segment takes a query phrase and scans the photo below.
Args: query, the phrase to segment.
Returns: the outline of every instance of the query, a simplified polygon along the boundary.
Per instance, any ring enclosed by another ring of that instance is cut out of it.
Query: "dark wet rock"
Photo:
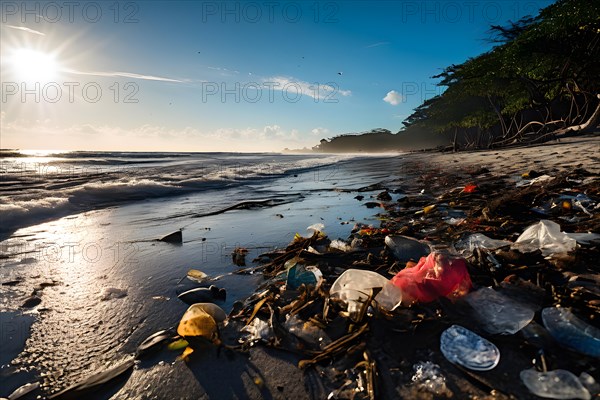
[[[178,298],[184,302],[191,305],[197,303],[212,302],[216,300],[220,300],[224,301],[226,298],[226,290],[222,288],[219,288],[213,285],[208,288],[197,288],[189,290],[178,295]]]
[[[381,183],[377,183],[375,184],[369,185],[358,189],[358,192],[365,192],[370,191],[381,190],[385,189],[383,185]]]
[[[391,195],[386,191],[382,191],[384,192],[379,193],[376,198],[379,200],[384,201],[391,201],[392,199]]]
[[[538,172],[534,170],[529,170],[529,171],[522,174],[522,177],[526,179],[533,179],[539,177],[541,174]]]
[[[368,208],[373,208],[380,207],[380,203],[374,202],[366,202],[368,203],[364,203],[364,207],[365,206]]]
[[[246,266],[246,260],[245,258],[248,252],[248,250],[244,248],[236,248],[232,253],[232,261],[236,266],[240,266],[241,267]]]
[[[136,358],[141,356],[157,348],[161,344],[175,336],[173,331],[169,330],[162,330],[151,335],[140,344],[137,349],[136,354]]]
[[[41,298],[36,295],[31,295],[33,296],[28,297],[21,306],[23,308],[32,308],[40,304],[42,300],[41,299]]]
[[[490,172],[490,170],[488,168],[484,167],[480,167],[469,173],[473,176],[475,176],[482,175]]]
[[[359,201],[362,201],[364,198],[364,196],[360,195],[358,195],[353,198]]]
[[[181,244],[183,240],[182,237],[182,231],[180,230],[175,232],[174,232],[163,237],[159,239],[159,241],[176,244]]]
[[[59,285],[59,282],[54,281],[50,281],[48,282],[43,282],[39,284],[39,287],[43,289],[44,288],[49,287],[53,287]]]

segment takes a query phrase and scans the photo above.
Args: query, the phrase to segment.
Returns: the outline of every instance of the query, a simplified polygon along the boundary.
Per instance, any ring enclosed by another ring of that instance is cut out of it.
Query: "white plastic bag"
[[[560,231],[560,225],[550,220],[540,220],[537,224],[530,226],[521,234],[512,247],[522,252],[531,252],[540,249],[544,256],[561,253],[565,253],[576,248],[576,240],[570,237],[565,233]]]
[[[368,298],[372,288],[381,287],[382,289],[375,298],[381,307],[387,310],[392,310],[401,304],[402,297],[402,293],[400,289],[392,284],[387,278],[377,273],[372,271],[353,269],[348,269],[335,281],[330,290],[330,295],[337,297],[348,303],[348,310],[350,314],[360,311],[364,303]]]

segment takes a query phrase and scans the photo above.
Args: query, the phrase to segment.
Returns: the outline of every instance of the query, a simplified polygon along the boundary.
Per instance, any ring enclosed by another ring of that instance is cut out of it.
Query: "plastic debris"
[[[424,207],[421,213],[428,214],[432,212],[436,209],[437,206],[434,203],[433,205],[429,205]]]
[[[474,193],[478,188],[479,187],[475,184],[466,184],[462,190],[463,193]]]
[[[250,334],[248,340],[254,341],[259,340],[263,340],[268,341],[273,335],[273,330],[270,325],[266,322],[258,318],[254,318],[251,323],[243,327],[241,330]]]
[[[188,346],[188,348],[187,346],[179,357],[181,359],[187,362],[189,357],[194,351],[194,349],[193,348]]]
[[[469,236],[458,242],[454,247],[459,251],[465,256],[471,256],[476,249],[490,250],[496,250],[500,248],[512,245],[512,242],[504,240],[499,240],[490,238],[480,233],[476,233]]]
[[[446,386],[446,377],[441,373],[440,366],[429,361],[425,362],[419,362],[413,365],[414,374],[412,377],[412,382],[421,388],[435,395],[440,396],[448,393],[449,391]]]
[[[540,249],[544,256],[548,256],[554,254],[565,253],[573,250],[576,246],[576,240],[570,237],[565,233],[560,231],[560,225],[550,220],[542,220],[535,224],[530,226],[521,234],[512,247],[522,252],[531,252]]]
[[[401,304],[402,296],[402,292],[387,279],[376,272],[356,269],[348,269],[334,282],[330,290],[330,295],[337,297],[348,303],[348,310],[351,315],[361,310],[365,300],[367,300],[370,294],[372,288],[383,288],[375,297],[375,299],[381,307],[387,310],[392,310]]]
[[[323,223],[316,223],[312,225],[311,225],[306,228],[307,231],[315,233],[319,232],[323,232],[323,231],[325,227]]]
[[[543,324],[557,342],[564,346],[593,357],[600,357],[600,329],[590,325],[578,318],[569,310],[562,308],[549,307],[542,310],[542,316]]]
[[[287,269],[286,288],[293,290],[298,289],[302,284],[309,285],[316,285],[322,278],[322,272],[315,266],[305,266],[297,262],[299,261],[295,258],[287,261],[285,264],[285,268]]]
[[[345,242],[341,240],[333,240],[329,245],[330,250],[331,249],[335,249],[339,250],[343,252],[348,252],[353,250],[353,247]]]
[[[227,317],[224,311],[216,305],[211,303],[199,303],[190,306],[184,314],[177,328],[177,332],[180,336],[187,337],[203,337],[213,341],[217,336],[217,324],[224,321]]]
[[[583,385],[592,395],[596,395],[600,394],[600,385],[594,378],[594,377],[589,374],[585,372],[582,372],[578,377],[580,381]]]
[[[207,274],[201,271],[194,269],[189,269],[187,273],[187,278],[195,282],[200,283],[201,283],[209,278]]]
[[[124,298],[123,297],[127,296],[127,289],[122,289],[111,287],[105,287],[101,292],[100,300],[104,301],[112,299]]]
[[[518,182],[517,182],[516,186],[519,187],[526,186],[530,186],[534,184],[539,183],[547,182],[554,179],[554,177],[547,175],[536,176],[535,178],[531,177],[532,176],[525,176],[525,174],[522,176],[525,179]],[[527,179],[529,178],[533,178],[534,179]]]
[[[302,284],[309,285],[316,285],[322,278],[322,274],[320,270],[315,266],[307,266],[305,267],[298,264],[289,269],[288,272],[286,284],[286,288],[294,290],[299,288]]]
[[[490,370],[496,367],[500,358],[500,353],[497,347],[492,343],[469,330],[459,325],[453,325],[442,333],[440,341],[440,349],[444,356],[451,362],[476,371],[485,371]]]
[[[491,288],[484,287],[468,294],[465,299],[474,310],[476,318],[481,322],[483,329],[492,334],[514,334],[530,323],[535,315],[534,310],[503,295]]]
[[[410,237],[398,235],[390,235],[385,237],[385,244],[392,251],[394,255],[399,261],[404,262],[411,260],[419,260],[421,257],[426,256],[431,252],[430,246],[427,244]]]
[[[322,254],[322,253],[318,251],[318,250],[311,246],[307,246],[309,247],[305,250],[310,253],[319,255]]]
[[[172,351],[176,351],[184,349],[189,346],[189,342],[184,339],[180,339],[171,343],[167,346],[168,350]]]
[[[587,233],[583,232],[585,233],[566,233],[566,235],[570,238],[574,239],[578,243],[585,245],[591,245],[595,243],[600,243],[600,234],[594,233]]]
[[[525,386],[534,394],[540,397],[556,399],[580,399],[587,400],[591,399],[591,395],[575,375],[568,371],[560,369],[546,372],[539,372],[534,369],[521,370],[520,377]]]
[[[472,287],[472,283],[464,259],[458,258],[453,258],[441,253],[434,252],[427,256],[420,259],[416,266],[404,269],[400,271],[392,278],[391,282],[396,286],[400,288],[403,294],[403,301],[408,304],[415,301],[424,302],[430,302],[442,296],[450,298],[457,298],[466,294]]]
[[[455,226],[457,226],[465,222],[467,220],[464,218],[459,218],[449,217],[445,217],[447,218],[443,218],[444,222],[445,222],[450,225]]]
[[[322,349],[322,348],[331,343],[331,340],[325,332],[320,328],[309,321],[303,321],[295,315],[289,316],[283,325],[292,334],[310,344]]]

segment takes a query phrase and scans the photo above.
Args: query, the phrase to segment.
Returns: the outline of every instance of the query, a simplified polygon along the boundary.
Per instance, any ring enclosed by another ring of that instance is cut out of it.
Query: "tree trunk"
[[[454,135],[453,140],[453,152],[456,152],[457,150],[457,141],[458,127],[455,127]]]
[[[558,130],[554,132],[556,135],[561,136],[571,132],[582,132],[580,133],[591,131],[598,129],[600,122],[600,101],[599,101],[594,112],[586,122],[582,124],[568,127],[564,129]],[[596,96],[600,99],[600,93]]]

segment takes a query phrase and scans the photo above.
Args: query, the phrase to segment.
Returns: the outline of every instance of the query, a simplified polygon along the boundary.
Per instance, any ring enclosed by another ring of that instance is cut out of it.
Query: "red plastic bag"
[[[422,257],[414,267],[406,268],[397,273],[397,275],[391,279],[391,282],[402,290],[402,301],[409,303],[416,301],[423,302],[430,302],[441,296],[452,298],[457,298],[462,296],[469,292],[472,287],[472,283],[466,265],[465,260],[461,258],[451,258],[443,254],[433,252],[426,257]]]

